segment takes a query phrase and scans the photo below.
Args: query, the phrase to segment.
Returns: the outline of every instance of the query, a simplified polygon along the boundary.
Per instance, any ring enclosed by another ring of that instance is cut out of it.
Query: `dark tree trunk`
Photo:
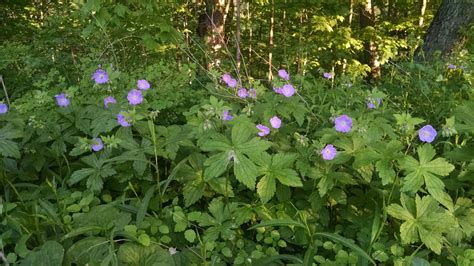
[[[457,47],[462,45],[466,38],[461,34],[460,29],[471,25],[474,21],[474,0],[443,0],[424,38],[424,44],[422,48],[424,55],[422,55],[420,50],[417,51],[417,58],[419,59],[423,56],[427,59],[431,58],[435,51],[440,51],[443,56],[447,55]]]
[[[365,57],[363,61],[369,65],[371,69],[370,78],[373,80],[379,79],[381,75],[380,63],[379,59],[377,43],[375,41],[375,37],[371,37],[365,44]],[[371,0],[366,0],[364,4],[360,9],[360,25],[361,29],[368,27],[375,27],[375,14],[373,4]]]

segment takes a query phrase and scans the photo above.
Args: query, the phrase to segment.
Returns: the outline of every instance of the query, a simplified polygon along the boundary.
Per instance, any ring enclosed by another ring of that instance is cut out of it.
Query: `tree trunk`
[[[474,22],[474,1],[470,0],[443,0],[425,36],[423,48],[424,58],[431,58],[436,51],[441,51],[441,55],[445,56],[452,52],[456,48],[462,46],[466,39],[461,33],[460,28],[467,27]],[[422,57],[420,49],[418,49],[417,54],[418,60]]]
[[[370,75],[371,79],[375,80],[380,78],[381,74],[380,64],[379,60],[377,43],[375,42],[374,38],[370,38],[366,43],[365,47],[366,51],[365,56],[365,63],[368,63],[371,69]],[[360,25],[361,29],[368,27],[375,27],[375,16],[374,9],[372,4],[372,0],[366,0],[364,4],[360,10]]]
[[[224,0],[206,0],[206,6],[207,30],[208,34],[206,40],[207,45],[210,49],[210,54],[211,62],[208,62],[207,67],[209,69],[220,65],[220,52],[221,48],[225,46],[224,35],[224,31],[225,19],[227,15]]]
[[[240,70],[241,60],[240,41],[240,25],[241,15],[240,17],[241,9],[241,2],[240,0],[236,0],[235,4],[236,8],[236,64],[237,74],[239,74]]]
[[[271,12],[270,24],[269,35],[269,45],[268,64],[268,80],[272,80],[273,77],[272,72],[272,58],[273,54],[272,53],[273,45],[273,41],[274,21],[274,1],[272,0],[271,5],[272,3]]]

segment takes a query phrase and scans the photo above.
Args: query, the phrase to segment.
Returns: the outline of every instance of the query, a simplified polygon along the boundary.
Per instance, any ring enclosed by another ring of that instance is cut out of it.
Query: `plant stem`
[[[8,106],[12,105],[10,103],[9,97],[7,92],[6,87],[4,83],[4,81],[2,75],[0,75],[0,81],[2,84],[3,89],[7,102]]]

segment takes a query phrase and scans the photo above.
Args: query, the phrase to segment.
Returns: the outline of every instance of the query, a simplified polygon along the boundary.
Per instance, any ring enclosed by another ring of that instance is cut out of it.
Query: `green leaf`
[[[234,165],[234,173],[236,177],[237,180],[242,183],[250,189],[252,190],[255,189],[255,186],[257,174],[257,169],[255,165],[252,161],[242,154],[238,152],[235,154]]]
[[[73,263],[77,265],[99,265],[102,263],[109,253],[109,240],[103,237],[86,237],[88,238],[81,239],[74,243],[67,251],[65,257],[65,261],[64,265],[70,265]],[[60,265],[59,263],[55,265]]]
[[[173,258],[168,251],[164,250],[158,245],[153,244],[148,246],[142,246],[132,243],[126,243],[121,245],[117,253],[117,257],[121,264],[118,265],[143,266],[172,266],[176,264]]]
[[[77,170],[74,172],[68,180],[67,183],[71,186],[79,182],[85,178],[94,174],[96,174],[96,169],[90,168],[82,168],[84,169]]]
[[[52,265],[50,266],[62,265],[63,261],[64,253],[64,249],[62,245],[55,241],[46,241],[40,248],[40,250],[29,253],[27,257],[23,261],[20,265],[30,265],[45,266]]]
[[[388,214],[398,219],[407,221],[414,220],[415,218],[408,210],[397,204],[390,204],[386,209]]]
[[[374,265],[376,265],[375,261],[373,260],[369,254],[368,254],[362,249],[357,245],[355,244],[350,240],[342,236],[332,233],[320,232],[316,232],[315,235],[325,237],[337,242],[351,249],[361,257],[365,258],[366,259]]]
[[[185,231],[184,234],[185,239],[191,243],[193,243],[194,242],[196,238],[196,234],[194,230],[190,229],[189,229]]]
[[[214,135],[212,139],[206,141],[201,145],[201,149],[204,151],[227,151],[232,149],[232,145],[231,145],[226,137],[221,135]]]
[[[266,227],[285,226],[292,226],[299,227],[305,229],[306,229],[306,227],[303,223],[289,219],[271,219],[273,220],[263,221],[260,223],[249,228],[249,230],[256,229],[262,227]]]
[[[273,174],[279,181],[280,182],[285,185],[295,187],[302,187],[303,185],[300,178],[295,170],[291,169],[281,169],[276,172],[273,172]]]
[[[224,152],[213,155],[204,162],[205,167],[206,165],[204,180],[207,181],[211,180],[213,178],[220,176],[227,168],[229,161],[230,157],[229,159],[228,153]]]
[[[249,139],[252,134],[253,136],[255,129],[253,128],[249,128],[248,124],[244,123],[238,123],[233,125],[232,132],[231,137],[232,135],[232,141],[233,145],[238,145],[243,143]]]
[[[140,228],[146,213],[150,200],[154,193],[156,189],[156,186],[151,186],[147,191],[138,209],[137,215],[136,218],[136,224],[138,228]]]
[[[257,192],[263,204],[267,202],[274,196],[276,189],[276,184],[274,178],[270,175],[264,175],[260,180],[257,185]]]
[[[0,138],[0,154],[6,157],[20,158],[21,156],[17,143],[13,141],[6,139]]]

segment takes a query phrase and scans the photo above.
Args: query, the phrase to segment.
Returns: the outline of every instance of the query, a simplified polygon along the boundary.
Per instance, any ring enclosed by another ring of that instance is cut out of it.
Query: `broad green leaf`
[[[267,202],[274,196],[276,189],[276,184],[274,178],[270,175],[264,175],[260,180],[257,185],[257,192],[263,204]]]
[[[96,169],[90,168],[82,168],[84,169],[77,170],[74,172],[68,180],[67,183],[71,186],[79,182],[89,176],[96,174]]]
[[[196,234],[194,230],[190,229],[189,229],[184,232],[184,236],[186,240],[192,243],[194,242],[196,238]]]
[[[174,259],[167,250],[165,250],[158,245],[154,244],[147,246],[142,246],[132,243],[126,243],[121,245],[117,253],[117,257],[122,265],[139,266],[171,266],[176,265]]]
[[[250,137],[250,136],[254,134],[256,130],[253,128],[249,128],[248,124],[242,123],[238,123],[233,125],[232,132],[231,137],[232,135],[232,141],[233,145],[238,145],[243,143],[247,141]]]
[[[425,227],[418,227],[419,233],[421,240],[428,248],[432,250],[437,254],[439,255],[441,252],[443,237],[441,233],[430,230],[425,229]]]
[[[109,246],[110,244],[109,239],[102,237],[86,237],[88,238],[81,239],[74,243],[67,251],[65,257],[65,265],[70,265],[73,263],[77,265],[85,265],[90,264],[99,265],[102,263],[109,253]]]
[[[183,191],[183,195],[185,203],[185,206],[188,207],[196,202],[203,196],[205,188],[205,183],[201,180],[194,180],[196,181],[186,183],[184,186]],[[216,179],[211,179],[210,182],[214,180]]]
[[[229,159],[228,153],[224,152],[222,152],[209,157],[204,163],[205,167],[206,165],[205,172],[205,181],[208,181],[212,179],[221,175],[227,168],[229,161],[230,157]]]
[[[272,158],[272,168],[291,168],[294,162],[298,157],[298,155],[293,153],[277,153],[279,154],[275,154]]]
[[[257,174],[257,169],[254,163],[244,155],[239,152],[236,152],[234,162],[234,173],[236,177],[237,180],[252,190],[255,189],[255,186]]]
[[[0,138],[0,154],[6,157],[20,158],[21,156],[17,143],[13,141],[6,139]]]
[[[410,221],[405,221],[400,227],[400,235],[403,243],[408,244],[416,242],[418,239],[418,232],[415,220],[408,220]]]
[[[64,253],[64,249],[62,245],[55,241],[46,241],[40,248],[40,250],[29,253],[27,257],[23,261],[20,265],[28,265],[47,266],[52,265],[50,266],[62,265],[63,261]]]
[[[267,149],[272,146],[271,142],[263,140],[257,137],[254,138],[247,142],[242,144],[236,145],[236,149],[240,152],[247,155],[252,156],[257,156]]]
[[[390,204],[386,209],[388,214],[398,219],[406,221],[414,220],[415,218],[408,210],[397,204]]]
[[[201,149],[204,151],[227,151],[232,149],[232,146],[228,140],[228,139],[221,135],[216,135],[210,139],[206,141],[201,145]]]
[[[282,169],[272,172],[272,173],[278,180],[280,182],[285,185],[295,187],[302,187],[303,185],[300,178],[295,170],[286,168],[288,169]]]

